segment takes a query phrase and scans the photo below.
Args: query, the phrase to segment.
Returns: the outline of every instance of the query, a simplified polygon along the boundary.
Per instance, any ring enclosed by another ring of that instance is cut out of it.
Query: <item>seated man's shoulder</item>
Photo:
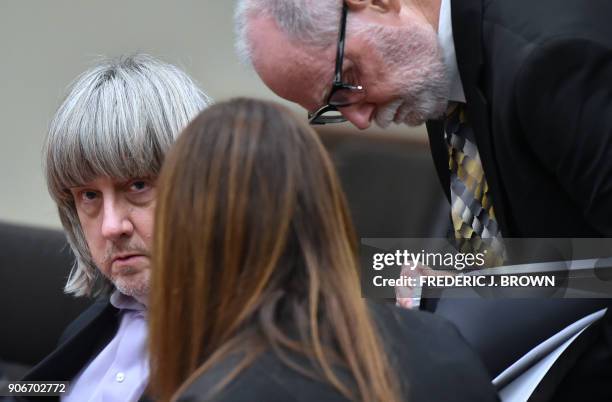
[[[62,344],[62,343],[76,334],[89,325],[102,315],[105,314],[114,314],[117,310],[111,305],[108,297],[102,297],[92,301],[94,302],[76,317],[65,329],[60,337],[58,344]]]

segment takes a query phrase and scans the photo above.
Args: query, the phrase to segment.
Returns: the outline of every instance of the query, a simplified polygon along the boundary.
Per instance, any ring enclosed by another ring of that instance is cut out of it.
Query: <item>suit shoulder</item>
[[[372,314],[382,331],[387,332],[389,336],[398,336],[419,337],[425,331],[430,331],[441,334],[443,336],[458,336],[459,332],[454,325],[444,318],[428,312],[417,310],[410,310],[387,303],[378,303],[370,302],[369,304]]]
[[[391,305],[373,305],[374,315],[379,327],[383,342],[391,363],[395,367],[403,386],[412,401],[440,400],[449,401],[498,401],[496,391],[492,385],[490,376],[481,360],[452,323],[442,317],[426,312],[402,309]]]
[[[214,391],[216,385],[223,381],[226,377],[239,363],[240,359],[236,357],[227,358],[207,372],[197,377],[181,395],[179,402],[235,402],[255,399],[268,402],[309,402],[313,400],[323,400],[333,402],[343,402],[347,401],[334,389],[325,383],[311,379],[286,366],[273,352],[269,351],[259,356],[251,365],[244,369],[228,384],[218,392]],[[292,356],[298,360],[302,359],[297,356]]]
[[[435,400],[443,400],[449,402],[460,402],[497,401],[496,394],[482,365],[454,327],[444,319],[424,312],[406,311],[387,305],[378,305],[371,303],[372,314],[380,330],[381,342],[385,349],[407,399],[416,402]],[[306,402],[319,400],[329,402],[347,402],[345,398],[329,384],[311,379],[288,367],[274,352],[268,351],[262,355],[217,394],[209,395],[210,390],[221,381],[238,365],[239,359],[227,359],[206,373],[196,378],[182,394],[179,402],[226,402],[258,399],[273,402],[289,401]],[[303,366],[309,365],[305,358],[293,355],[291,359]],[[339,369],[338,374],[350,383],[351,379],[346,371]]]
[[[109,298],[101,298],[96,300],[66,327],[59,339],[58,344],[61,344],[65,341],[81,331],[85,327],[102,314],[106,309],[113,308],[110,304]]]
[[[606,0],[592,0],[587,6],[583,0],[542,0],[535,2],[527,0],[515,0],[511,1],[495,0],[483,1],[483,23],[487,31],[487,25],[501,28],[496,36],[484,35],[485,40],[500,37],[500,32],[510,33],[516,37],[521,37],[524,42],[532,44],[543,43],[561,37],[572,37],[612,43],[612,27],[609,23],[609,17],[612,13],[612,3]]]

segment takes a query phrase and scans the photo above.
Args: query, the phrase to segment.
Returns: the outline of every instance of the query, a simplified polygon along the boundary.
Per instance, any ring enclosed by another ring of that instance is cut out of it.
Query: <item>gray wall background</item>
[[[23,0],[0,0],[0,221],[55,227],[60,225],[54,206],[46,191],[41,168],[41,150],[48,123],[59,105],[69,84],[76,76],[89,67],[101,56],[113,56],[138,52],[145,52],[181,67],[194,77],[208,94],[218,101],[235,96],[253,96],[276,100],[287,105],[262,85],[255,74],[239,64],[234,54],[232,16],[234,2],[230,0],[188,0],[170,1],[148,0],[61,0],[45,1]],[[423,139],[424,131],[397,127],[386,131],[384,135]],[[341,130],[356,135],[380,135],[374,128],[364,134],[346,125]],[[303,116],[303,111],[292,106],[293,110]]]

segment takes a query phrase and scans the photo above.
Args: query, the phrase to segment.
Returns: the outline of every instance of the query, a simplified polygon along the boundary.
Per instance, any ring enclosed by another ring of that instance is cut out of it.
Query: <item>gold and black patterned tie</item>
[[[465,117],[464,104],[454,104],[449,108],[445,125],[446,140],[448,145],[449,156],[451,207],[454,240],[459,251],[465,253],[485,253],[485,267],[502,266],[505,259],[505,249],[499,227],[496,219],[488,186],[483,169],[473,132]]]

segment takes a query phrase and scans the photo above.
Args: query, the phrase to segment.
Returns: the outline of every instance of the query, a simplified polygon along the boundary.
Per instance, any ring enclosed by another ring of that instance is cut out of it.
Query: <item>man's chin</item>
[[[425,123],[428,119],[423,119],[422,117],[418,117],[412,118],[406,117],[403,121],[395,122],[397,121],[385,122],[381,122],[375,121],[376,125],[381,128],[383,129],[387,129],[391,124],[400,125],[406,125],[412,127],[417,127]]]
[[[407,99],[397,100],[386,105],[382,108],[379,115],[375,116],[374,120],[377,125],[384,129],[394,123],[398,125],[407,125],[411,127],[421,126],[428,121],[443,118],[446,110],[448,101],[445,99],[424,99],[417,103]]]
[[[424,124],[429,120],[436,119],[443,117],[443,114],[435,114],[430,117],[426,117],[421,114],[417,113],[412,114],[410,113],[405,116],[403,120],[400,121],[384,122],[375,121],[378,126],[383,129],[387,128],[392,124],[402,125],[406,125],[410,127],[416,127],[420,126]]]
[[[126,275],[120,275],[113,278],[112,281],[115,286],[122,294],[139,299],[147,296],[150,289],[149,274],[148,270],[142,270],[138,272],[130,272]]]
[[[420,108],[411,110],[407,113],[404,119],[404,124],[414,127],[415,126],[419,126],[430,120],[436,120],[444,117],[448,103],[447,99],[443,98],[437,98],[435,99],[430,99],[422,102]]]
[[[422,115],[423,114],[411,114],[409,113],[404,120],[403,124],[407,125],[411,127],[415,127],[420,126],[424,124],[429,120],[438,118],[442,115],[436,114],[431,114],[433,115],[427,117]]]

